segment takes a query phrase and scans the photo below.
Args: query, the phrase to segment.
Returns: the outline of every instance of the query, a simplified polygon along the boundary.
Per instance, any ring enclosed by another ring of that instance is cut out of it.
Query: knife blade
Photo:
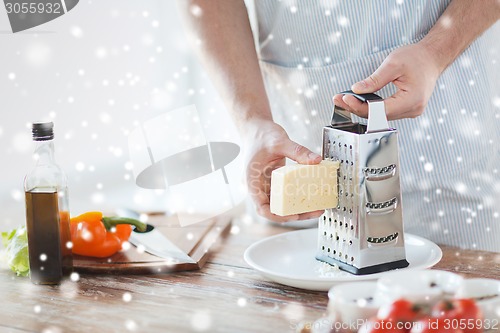
[[[143,248],[144,251],[161,258],[172,264],[183,263],[197,263],[191,257],[180,249],[164,235],[153,226],[147,223],[147,230],[144,232],[140,232],[134,229],[130,235],[129,242],[138,248]],[[140,214],[129,209],[118,209],[117,212],[119,216],[129,217],[136,219],[140,219]]]

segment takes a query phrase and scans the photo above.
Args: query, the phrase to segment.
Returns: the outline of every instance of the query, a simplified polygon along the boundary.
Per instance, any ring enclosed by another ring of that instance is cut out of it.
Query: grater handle
[[[362,94],[357,94],[350,90],[339,93],[345,95],[351,95],[363,102],[368,102],[368,121],[366,133],[384,131],[389,129],[389,127],[385,111],[384,102],[382,98],[376,94],[372,93]],[[351,114],[338,106],[334,106],[334,113],[332,119],[332,125],[336,125],[351,122]]]
[[[363,102],[378,101],[383,101],[382,97],[381,97],[378,95],[373,93],[359,94],[354,93],[352,90],[346,90],[348,91],[341,92],[338,94],[347,95],[351,95]]]
[[[340,107],[336,105],[334,105],[333,116],[332,114],[331,125],[333,126],[343,124],[348,124],[352,123],[351,113]]]

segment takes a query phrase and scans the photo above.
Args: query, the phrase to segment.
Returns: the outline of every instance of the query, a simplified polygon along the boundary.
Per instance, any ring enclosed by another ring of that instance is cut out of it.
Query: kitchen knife
[[[145,232],[139,232],[134,229],[129,239],[129,242],[139,248],[143,247],[145,251],[151,254],[167,260],[173,264],[182,263],[197,263],[195,261],[180,249],[152,225],[148,224]],[[118,209],[116,213],[120,216],[139,219],[140,215],[136,212],[129,209]]]

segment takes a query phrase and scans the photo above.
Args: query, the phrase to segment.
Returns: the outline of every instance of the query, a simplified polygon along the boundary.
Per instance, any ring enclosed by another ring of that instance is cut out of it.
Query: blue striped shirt
[[[500,71],[498,62],[500,27],[498,22],[473,43],[439,78],[432,96],[423,115],[417,118],[396,121],[391,124],[400,131],[400,152],[405,230],[443,244],[500,252],[500,95],[499,91]],[[291,139],[317,152],[321,150],[322,127],[328,124],[331,116],[333,94],[348,89],[352,84],[370,75],[393,50],[406,44],[418,42],[430,29],[447,7],[449,0],[394,0],[365,2],[359,1],[255,0],[256,32],[259,58],[267,92],[275,120],[286,129]],[[388,97],[396,91],[391,83],[378,93],[382,96]]]

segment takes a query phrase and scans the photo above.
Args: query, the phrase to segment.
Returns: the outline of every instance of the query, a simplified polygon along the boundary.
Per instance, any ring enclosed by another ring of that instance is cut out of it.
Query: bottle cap
[[[33,140],[36,141],[44,141],[51,140],[54,138],[53,127],[53,122],[47,122],[45,123],[33,123],[32,126],[32,130]]]

